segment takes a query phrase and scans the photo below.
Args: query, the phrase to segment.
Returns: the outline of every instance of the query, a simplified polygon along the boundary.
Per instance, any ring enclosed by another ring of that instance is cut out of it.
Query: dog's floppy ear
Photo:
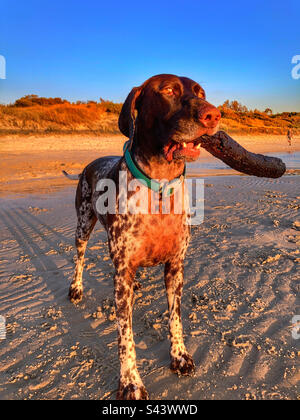
[[[142,86],[138,87],[134,87],[129,94],[126,99],[123,105],[119,118],[118,122],[120,131],[130,140],[130,144],[129,148],[131,148],[133,140],[135,129],[135,115],[136,103],[137,99],[142,91]]]

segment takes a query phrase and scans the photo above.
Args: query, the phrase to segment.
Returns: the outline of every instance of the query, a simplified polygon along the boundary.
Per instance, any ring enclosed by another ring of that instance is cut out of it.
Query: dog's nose
[[[208,128],[212,128],[216,127],[219,122],[221,118],[221,114],[219,110],[215,107],[211,105],[203,108],[199,111],[199,119],[204,126]]]

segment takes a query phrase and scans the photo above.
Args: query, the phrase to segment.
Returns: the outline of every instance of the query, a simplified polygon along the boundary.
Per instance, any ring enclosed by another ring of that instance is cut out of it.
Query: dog
[[[97,220],[104,226],[107,231],[110,255],[115,268],[114,283],[115,304],[118,327],[118,343],[120,366],[120,376],[117,399],[129,400],[148,399],[148,394],[137,369],[135,347],[132,328],[132,317],[135,273],[137,268],[164,264],[164,277],[169,313],[170,348],[171,370],[180,375],[193,375],[195,368],[194,363],[184,344],[180,310],[183,282],[183,264],[190,237],[190,228],[185,210],[180,214],[174,213],[174,196],[173,191],[174,180],[180,184],[184,177],[186,161],[195,161],[200,155],[199,137],[205,134],[210,135],[217,133],[221,115],[218,109],[206,101],[205,91],[199,84],[189,78],[166,74],[150,77],[140,86],[132,89],[124,103],[119,118],[119,130],[129,139],[122,157],[111,156],[99,158],[88,165],[80,175],[75,200],[78,219],[75,237],[77,259],[74,277],[69,289],[69,298],[74,303],[78,303],[83,297],[82,277],[85,252],[88,240]],[[159,211],[155,214],[134,214],[122,212],[115,206],[115,211],[99,212],[99,200],[107,193],[98,186],[102,180],[109,180],[115,184],[116,202],[121,198],[120,173],[125,174],[128,182],[140,179],[144,182],[147,194],[154,196],[158,203]],[[170,196],[171,210],[168,215],[163,213],[161,204],[163,193],[169,186],[168,195]],[[163,179],[164,183],[156,182]]]

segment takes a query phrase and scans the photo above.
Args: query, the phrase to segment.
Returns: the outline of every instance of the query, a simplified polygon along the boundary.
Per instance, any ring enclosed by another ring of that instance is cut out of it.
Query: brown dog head
[[[131,146],[147,154],[163,155],[170,163],[173,159],[196,160],[200,154],[200,148],[199,137],[205,134],[212,135],[217,132],[221,115],[218,109],[206,101],[205,92],[199,84],[190,79],[167,74],[162,74],[150,78],[140,86],[132,89],[123,106],[119,119],[119,127],[121,132],[131,140]]]

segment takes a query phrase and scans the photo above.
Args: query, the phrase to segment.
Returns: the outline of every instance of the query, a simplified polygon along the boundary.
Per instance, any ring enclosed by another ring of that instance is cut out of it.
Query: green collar
[[[168,182],[164,182],[160,183],[155,180],[148,177],[137,165],[134,161],[132,157],[128,148],[129,144],[128,140],[124,145],[123,152],[124,150],[124,155],[127,166],[132,175],[150,189],[163,195],[171,196],[174,192],[176,186],[181,185],[185,177],[186,169],[185,165],[183,173],[181,176],[174,179]]]

